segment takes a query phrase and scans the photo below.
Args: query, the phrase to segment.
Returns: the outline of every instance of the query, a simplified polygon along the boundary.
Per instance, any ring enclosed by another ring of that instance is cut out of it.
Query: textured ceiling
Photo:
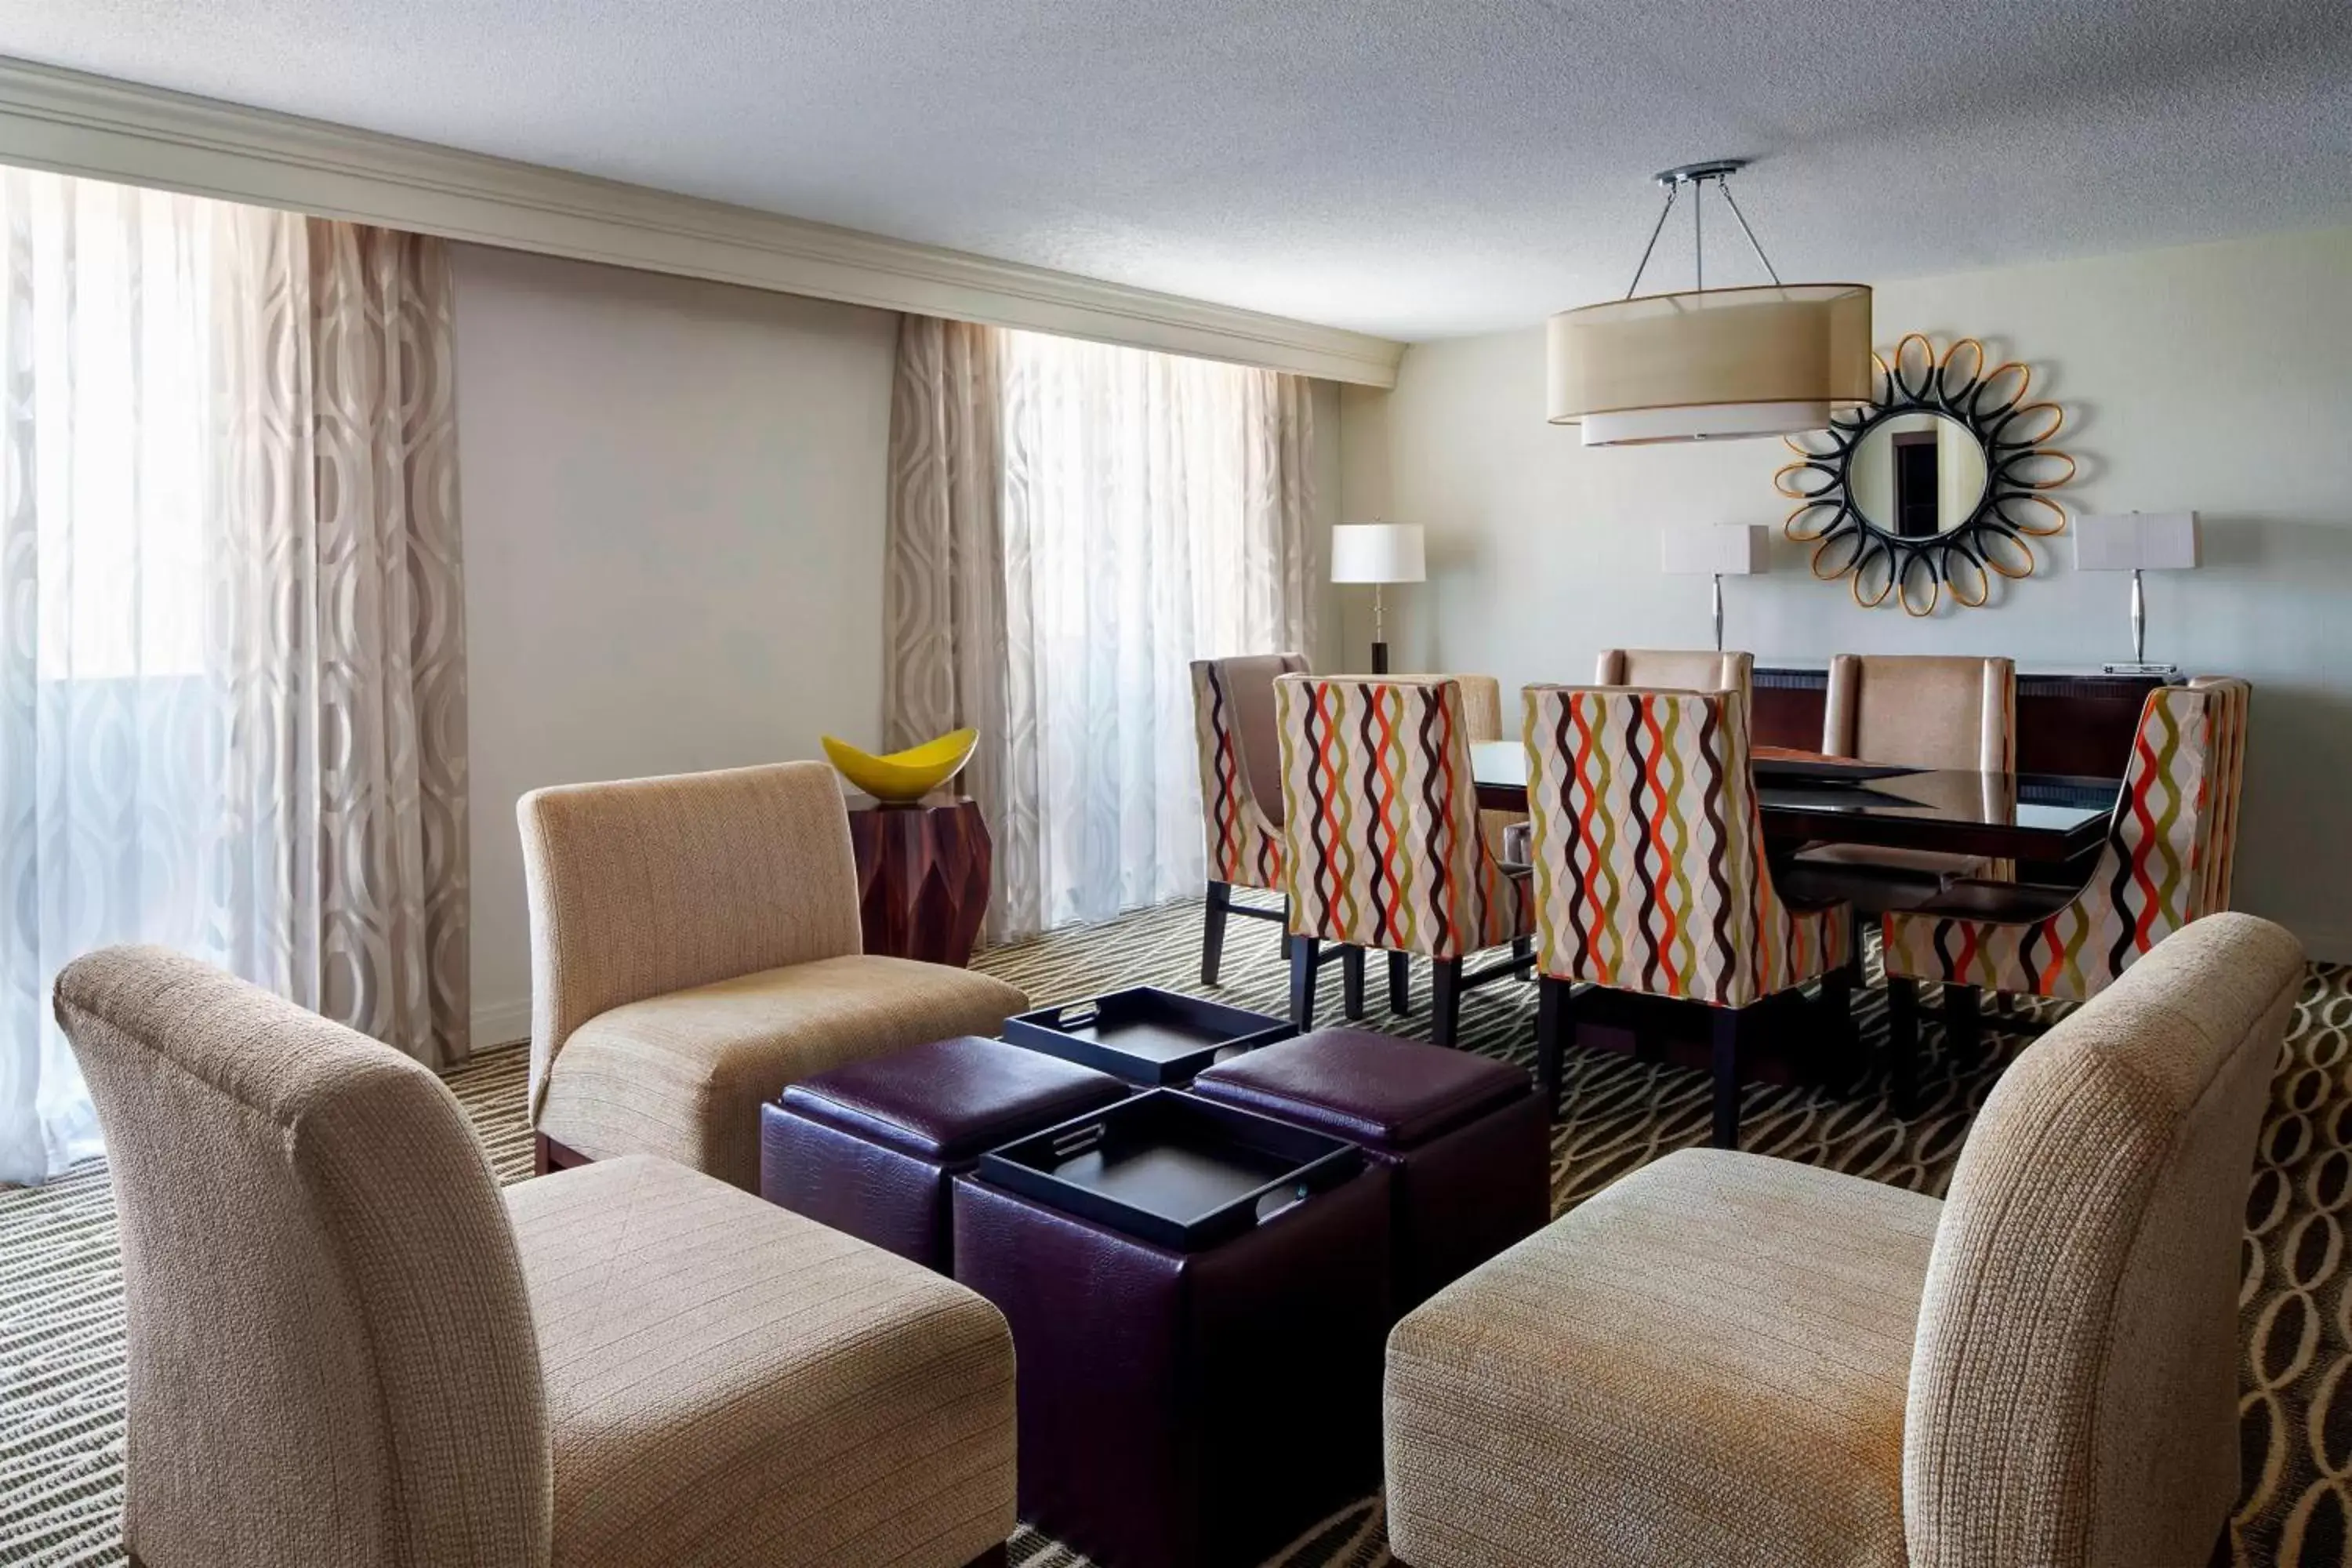
[[[1734,188],[1784,276],[1867,280],[2352,220],[2352,0],[4,0],[0,53],[1408,340],[1516,324],[1622,290],[1656,209],[1652,171],[1700,157],[1757,158]],[[1754,267],[1711,209],[1710,281],[1742,281]],[[1688,277],[1687,229],[1660,243],[1667,286]]]

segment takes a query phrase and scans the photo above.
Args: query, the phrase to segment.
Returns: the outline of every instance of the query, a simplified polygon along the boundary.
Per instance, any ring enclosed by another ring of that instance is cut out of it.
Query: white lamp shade
[[[1826,427],[1833,413],[1868,404],[1873,393],[1871,289],[1856,284],[1799,284],[1654,295],[1595,305],[1553,316],[1548,325],[1548,418],[1554,424],[1580,424],[1588,447],[1788,434]]]
[[[2198,514],[2193,511],[2080,515],[2073,521],[2077,569],[2084,571],[2192,570],[2200,565]]]
[[[1384,584],[1418,583],[1425,580],[1423,530],[1419,524],[1375,522],[1337,525],[1332,529],[1331,581],[1337,584]]]
[[[1769,530],[1762,524],[1701,524],[1683,523],[1667,526],[1661,536],[1661,567],[1669,574],[1735,575],[1759,574],[1767,571],[1769,556]]]

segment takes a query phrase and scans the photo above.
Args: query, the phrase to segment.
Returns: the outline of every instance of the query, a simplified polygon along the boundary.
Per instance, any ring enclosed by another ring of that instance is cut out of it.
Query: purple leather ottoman
[[[761,1193],[773,1203],[948,1274],[953,1271],[949,1182],[988,1149],[1124,1098],[1132,1089],[1107,1074],[990,1039],[961,1036],[845,1066],[789,1086],[779,1100],[762,1105]]]
[[[1549,1218],[1549,1138],[1544,1110],[1524,1068],[1461,1051],[1350,1028],[1331,1028],[1266,1047],[1202,1071],[1191,1090],[1201,1097],[1307,1126],[1352,1142],[1392,1170],[1394,1308],[1400,1317],[1442,1287],[1542,1226]]]
[[[1294,1201],[1292,1191],[1271,1193],[1255,1223],[1192,1251],[1153,1243],[991,1182],[988,1165],[954,1182],[956,1277],[1003,1311],[1016,1348],[1020,1515],[1095,1561],[1119,1568],[1249,1568],[1377,1482],[1388,1278],[1388,1169],[1356,1162],[1341,1181]],[[1082,1148],[1076,1123],[1044,1136]]]

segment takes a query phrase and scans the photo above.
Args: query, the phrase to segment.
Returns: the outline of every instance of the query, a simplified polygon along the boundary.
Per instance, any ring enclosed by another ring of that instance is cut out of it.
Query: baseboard
[[[531,1027],[531,1012],[530,997],[526,996],[517,1000],[477,1005],[471,1014],[471,1041],[473,1049],[478,1051],[529,1039]]]
[[[2305,920],[2288,920],[2282,922],[2290,928],[2303,943],[2309,957],[2315,962],[2338,963],[2352,963],[2352,926],[2334,921],[2315,921]]]

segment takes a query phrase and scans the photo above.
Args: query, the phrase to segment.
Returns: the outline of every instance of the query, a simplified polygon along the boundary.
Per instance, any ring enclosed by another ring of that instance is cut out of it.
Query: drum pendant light
[[[1611,446],[1784,435],[1826,428],[1833,415],[1868,404],[1872,391],[1871,289],[1857,283],[1783,284],[1728,191],[1727,180],[1746,161],[1718,160],[1666,170],[1655,177],[1665,192],[1664,205],[1624,299],[1555,314],[1548,323],[1548,418],[1554,424],[1580,426],[1585,446]],[[1703,195],[1710,184],[1727,205],[1772,281],[1768,285],[1711,289],[1705,288]],[[1691,291],[1638,296],[1636,290],[1669,216],[1686,189],[1692,205],[1696,287]]]

